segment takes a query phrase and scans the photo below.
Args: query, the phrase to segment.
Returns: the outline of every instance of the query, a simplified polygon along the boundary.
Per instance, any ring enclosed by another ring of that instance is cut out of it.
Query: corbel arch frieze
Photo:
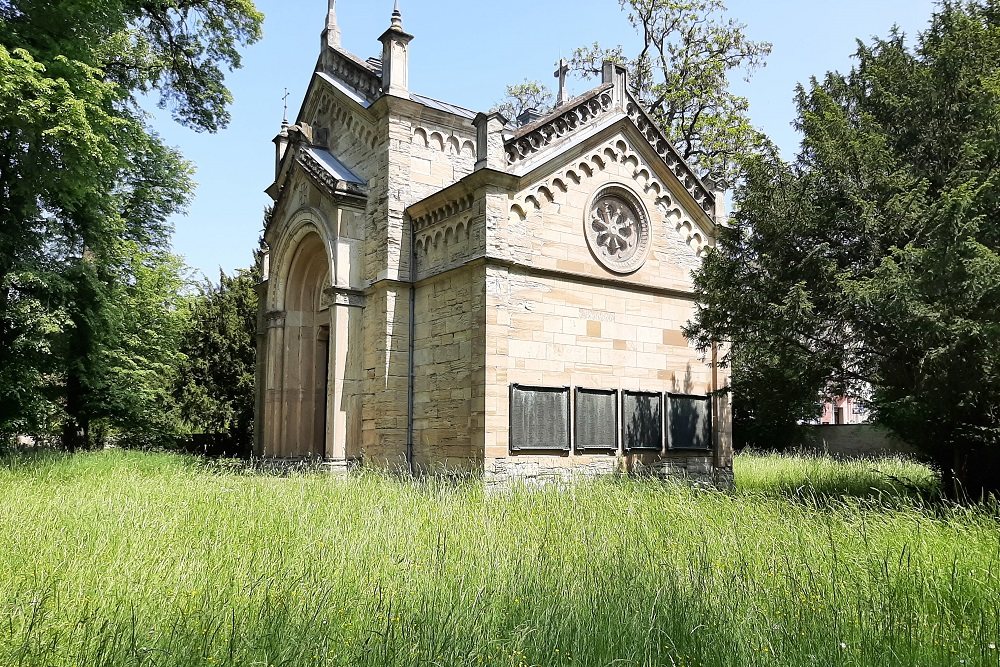
[[[314,207],[302,207],[290,216],[278,230],[277,241],[271,246],[270,259],[270,282],[267,309],[270,313],[284,310],[289,273],[296,253],[302,241],[311,234],[315,234],[320,238],[326,255],[327,277],[335,275],[335,268],[333,264],[333,250],[334,244],[329,232],[330,226],[324,214]]]
[[[354,139],[353,143],[361,143],[370,150],[374,150],[377,143],[377,130],[375,124],[368,119],[364,117],[364,113],[356,109],[352,109],[339,100],[335,95],[328,90],[321,90],[314,100],[310,104],[306,114],[309,120],[315,128],[324,127],[330,130],[331,135],[340,136],[346,134]]]
[[[609,166],[616,163],[623,165],[642,194],[653,202],[655,208],[661,215],[665,225],[676,233],[699,256],[703,256],[711,244],[710,235],[691,219],[671,194],[669,188],[646,167],[641,157],[621,138],[615,138],[601,145],[548,178],[523,191],[513,202],[510,208],[510,218],[512,222],[522,222],[534,214],[539,213],[553,205],[562,205],[568,196],[570,184],[577,185],[597,177],[608,170]]]
[[[447,129],[426,124],[415,124],[411,137],[411,142],[415,145],[451,155],[469,158],[476,158],[476,146],[470,135],[464,135]]]
[[[417,234],[415,241],[415,250],[419,256],[426,256],[433,252],[446,249],[454,243],[468,241],[470,237],[472,214],[466,214],[452,218],[421,233]]]
[[[688,191],[702,210],[711,215],[714,203],[711,196],[684,160],[670,144],[661,131],[640,106],[631,99],[626,106],[626,112],[639,131],[646,139],[677,179]]]

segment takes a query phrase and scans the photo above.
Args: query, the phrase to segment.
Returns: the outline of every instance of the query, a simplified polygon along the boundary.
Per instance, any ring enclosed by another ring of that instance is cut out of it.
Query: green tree
[[[541,82],[526,80],[520,83],[507,86],[504,99],[493,107],[492,111],[501,113],[510,121],[516,120],[521,114],[530,109],[534,109],[541,113],[547,112],[553,105],[553,96],[551,90]]]
[[[996,465],[1000,431],[1000,229],[995,223],[1000,197],[1000,4],[996,0],[943,1],[912,49],[899,31],[858,47],[855,66],[849,74],[833,73],[798,90],[799,126],[803,136],[802,150],[792,165],[766,154],[750,162],[746,184],[737,195],[738,209],[695,281],[702,304],[689,331],[703,346],[720,339],[733,341],[731,359],[747,354],[763,355],[780,368],[795,370],[789,380],[801,396],[858,393],[870,387],[875,418],[937,460],[950,484],[952,478],[973,493],[1000,486]]]
[[[732,93],[729,76],[740,71],[748,81],[756,69],[764,65],[772,47],[769,43],[752,41],[746,37],[746,26],[727,16],[724,0],[618,0],[639,37],[641,48],[632,56],[625,47],[595,44],[575,50],[570,61],[570,69],[581,77],[593,79],[601,76],[603,61],[609,60],[626,65],[631,90],[687,161],[697,170],[733,181],[740,175],[738,160],[766,143],[766,139],[750,124],[747,99]],[[502,109],[522,109],[537,105],[537,99],[552,99],[548,88],[536,81],[507,88],[507,97],[496,107]]]
[[[229,93],[224,84],[224,70],[240,67],[239,47],[258,40],[262,18],[249,0],[195,0],[152,2],[133,0],[0,0],[0,433],[35,428],[56,403],[65,414],[67,447],[85,444],[88,424],[105,398],[99,394],[102,358],[119,343],[111,336],[109,305],[120,286],[137,277],[129,273],[129,242],[142,253],[163,248],[169,233],[167,218],[183,206],[191,187],[189,166],[149,131],[137,97],[156,90],[178,121],[199,131],[214,131],[228,123]]]
[[[221,271],[218,285],[205,284],[190,305],[190,321],[181,346],[185,360],[178,378],[175,394],[187,427],[191,432],[213,436],[229,453],[249,455],[253,445],[258,287],[261,280],[259,255],[252,267],[230,276]]]
[[[186,275],[188,270],[179,257],[162,251],[143,251],[133,244],[123,258],[125,264],[118,274],[128,276],[128,280],[115,282],[106,307],[101,310],[105,317],[106,337],[114,342],[100,346],[94,353],[96,370],[86,377],[93,378],[95,384],[87,395],[95,401],[86,411],[106,437],[112,436],[130,446],[172,445],[182,429],[182,420],[172,390],[187,361],[181,347],[189,324],[190,283]]]

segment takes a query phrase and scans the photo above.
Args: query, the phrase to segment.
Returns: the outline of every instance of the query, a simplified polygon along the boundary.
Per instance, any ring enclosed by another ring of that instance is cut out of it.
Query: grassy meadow
[[[282,477],[225,469],[180,456],[111,452],[71,457],[49,454],[0,457],[0,666],[148,666],[528,665],[1000,665],[1000,524],[996,507],[963,507],[935,501],[934,478],[926,468],[899,460],[845,464],[823,459],[747,455],[737,458],[737,490],[725,493],[645,480],[610,480],[557,489],[486,494],[477,482],[402,481],[369,473],[342,480],[306,473]]]

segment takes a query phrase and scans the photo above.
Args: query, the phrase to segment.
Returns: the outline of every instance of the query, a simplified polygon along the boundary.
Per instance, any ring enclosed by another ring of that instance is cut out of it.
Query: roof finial
[[[289,124],[288,119],[288,98],[290,95],[289,89],[285,88],[284,91],[284,95],[282,98],[284,106],[282,125],[283,129],[287,128]]]
[[[559,80],[559,88],[556,108],[565,104],[569,101],[569,95],[566,83],[567,76],[570,70],[568,62],[562,57],[558,63],[558,67],[553,76]]]
[[[401,12],[399,8],[399,0],[395,0],[391,20],[391,27],[399,30],[403,30],[402,17]]]
[[[336,15],[336,0],[328,0],[328,11],[324,35],[329,46],[340,48],[341,44],[341,34]]]

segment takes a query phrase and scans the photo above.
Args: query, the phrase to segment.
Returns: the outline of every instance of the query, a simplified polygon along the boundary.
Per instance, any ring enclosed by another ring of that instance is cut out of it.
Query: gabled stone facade
[[[264,238],[270,248],[268,277],[261,287],[257,453],[276,458],[321,457],[335,466],[357,462],[396,469],[473,472],[492,482],[638,470],[725,484],[732,480],[728,373],[691,348],[680,329],[693,313],[691,273],[713,240],[723,201],[693,173],[628,92],[625,70],[607,63],[601,85],[521,128],[496,114],[480,114],[412,93],[408,88],[409,36],[397,8],[382,40],[383,60],[362,61],[342,49],[332,0],[320,57],[297,121],[276,137],[275,211]]]

